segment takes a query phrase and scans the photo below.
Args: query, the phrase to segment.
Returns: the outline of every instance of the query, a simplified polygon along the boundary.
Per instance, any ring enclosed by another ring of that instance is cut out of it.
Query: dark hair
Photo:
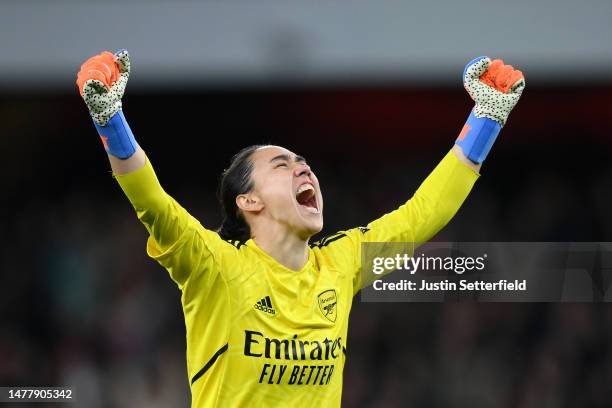
[[[252,145],[241,150],[233,156],[229,167],[221,174],[218,191],[218,197],[223,214],[223,220],[221,225],[217,231],[221,237],[226,240],[232,240],[245,241],[250,239],[250,228],[236,204],[236,196],[249,192],[253,186],[253,182],[251,178],[253,167],[251,156],[254,151],[266,145]]]

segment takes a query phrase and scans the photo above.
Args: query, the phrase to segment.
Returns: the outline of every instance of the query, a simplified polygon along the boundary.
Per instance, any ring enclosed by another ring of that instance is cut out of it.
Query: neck
[[[268,225],[265,231],[260,228],[252,228],[252,238],[259,247],[282,265],[292,270],[297,271],[301,270],[308,260],[309,253],[308,246],[308,239],[304,239],[280,225],[276,225],[276,227],[271,227]]]

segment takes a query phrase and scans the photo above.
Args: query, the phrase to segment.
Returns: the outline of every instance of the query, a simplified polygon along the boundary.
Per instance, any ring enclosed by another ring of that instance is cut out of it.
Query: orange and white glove
[[[130,74],[130,65],[129,54],[127,50],[119,50],[115,54],[105,51],[88,59],[82,65],[78,73],[76,82],[80,92],[87,106],[107,152],[119,158],[124,159],[129,157],[135,152],[136,144],[134,137],[123,115],[122,108],[122,99]]]
[[[518,101],[525,87],[525,81],[523,73],[509,65],[505,65],[501,59],[492,60],[487,57],[479,57],[467,63],[463,75],[463,82],[465,88],[475,103],[474,107],[456,142],[460,146],[467,157],[475,163],[482,163],[489,152],[501,129],[505,124],[510,113]]]
[[[487,117],[496,121],[503,127],[511,111],[518,101],[525,87],[525,81],[523,73],[519,70],[514,69],[511,65],[505,65],[502,59],[491,60],[487,57],[481,57],[467,64],[463,78],[465,88],[475,103],[474,112],[476,117]]]
[[[95,122],[102,126],[106,125],[110,118],[122,108],[121,99],[124,93],[129,77],[130,68],[129,54],[127,50],[120,50],[115,54],[105,51],[97,55],[90,58],[82,65],[77,77],[77,83],[81,94],[90,111],[91,115]]]

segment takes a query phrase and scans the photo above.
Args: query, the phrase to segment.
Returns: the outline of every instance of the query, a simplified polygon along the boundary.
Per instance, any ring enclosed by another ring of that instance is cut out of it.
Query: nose
[[[305,175],[309,177],[311,173],[311,169],[308,164],[300,163],[298,164],[297,164],[294,170],[295,177],[299,177]]]

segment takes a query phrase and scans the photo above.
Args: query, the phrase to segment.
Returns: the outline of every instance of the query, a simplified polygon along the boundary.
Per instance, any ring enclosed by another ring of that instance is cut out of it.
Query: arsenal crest
[[[334,289],[330,289],[325,291],[318,295],[318,304],[323,316],[332,322],[336,322],[337,312],[337,298],[336,293]]]

